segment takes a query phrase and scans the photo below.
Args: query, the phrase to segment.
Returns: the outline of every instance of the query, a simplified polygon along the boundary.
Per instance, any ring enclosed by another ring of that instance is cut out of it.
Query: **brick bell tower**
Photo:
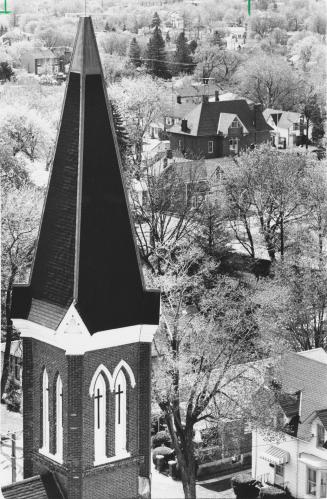
[[[67,499],[91,499],[148,497],[150,484],[150,384],[151,342],[159,320],[160,292],[145,290],[122,174],[118,148],[91,17],[80,18],[67,85],[53,163],[30,282],[28,286],[15,286],[13,294],[13,322],[23,338],[23,370],[24,478],[51,473]]]

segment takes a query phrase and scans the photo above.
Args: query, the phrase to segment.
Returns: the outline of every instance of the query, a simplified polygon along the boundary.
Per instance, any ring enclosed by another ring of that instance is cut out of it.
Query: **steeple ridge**
[[[91,74],[101,74],[101,63],[92,22],[90,15],[85,17],[80,17],[71,63],[70,72],[79,73],[82,75]]]

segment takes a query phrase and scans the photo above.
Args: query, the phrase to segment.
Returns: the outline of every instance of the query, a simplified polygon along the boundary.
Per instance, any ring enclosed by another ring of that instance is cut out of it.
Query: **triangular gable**
[[[224,135],[228,135],[228,130],[230,127],[235,118],[237,118],[237,119],[242,126],[244,130],[245,133],[248,133],[248,130],[240,119],[237,115],[238,114],[230,113],[223,113],[225,112],[221,113],[220,114],[218,123],[217,134],[221,133]]]

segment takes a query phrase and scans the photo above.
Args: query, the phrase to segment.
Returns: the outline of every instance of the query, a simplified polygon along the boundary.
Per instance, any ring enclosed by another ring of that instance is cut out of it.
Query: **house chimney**
[[[182,119],[181,124],[181,131],[186,133],[188,132],[187,123],[187,119]]]
[[[204,103],[209,102],[209,96],[207,95],[202,95],[202,102]]]
[[[181,96],[179,95],[177,95],[177,103],[179,104],[183,103],[181,101]]]
[[[217,90],[215,90],[215,102],[218,102],[219,100],[219,91]]]
[[[263,111],[263,107],[261,103],[256,103],[258,104],[254,104],[254,110],[257,112],[261,112]]]

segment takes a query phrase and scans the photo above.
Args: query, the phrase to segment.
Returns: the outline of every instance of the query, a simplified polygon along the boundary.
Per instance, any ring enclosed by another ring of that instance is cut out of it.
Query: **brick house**
[[[252,463],[252,475],[265,484],[273,484],[283,488],[287,487],[294,498],[303,499],[315,498],[322,499],[327,498],[327,353],[321,348],[297,353],[289,353],[284,356],[276,380],[281,384],[283,396],[279,399],[280,411],[278,418],[283,426],[283,435],[276,433],[276,438],[264,432],[257,430],[253,432]]]
[[[52,168],[31,277],[28,285],[14,287],[13,294],[12,318],[23,339],[23,376],[24,480],[2,489],[4,498],[19,497],[81,499],[118,499],[150,496],[150,414],[151,342],[159,321],[160,292],[146,290],[144,286],[130,214],[121,171],[121,162],[94,32],[90,16],[80,19],[65,97]]]
[[[209,102],[205,100],[183,118],[180,125],[174,125],[169,131],[171,149],[180,151],[184,154],[197,157],[214,158],[237,155],[241,150],[260,143],[269,142],[271,127],[266,123],[259,104],[251,108],[245,100],[238,100]]]

